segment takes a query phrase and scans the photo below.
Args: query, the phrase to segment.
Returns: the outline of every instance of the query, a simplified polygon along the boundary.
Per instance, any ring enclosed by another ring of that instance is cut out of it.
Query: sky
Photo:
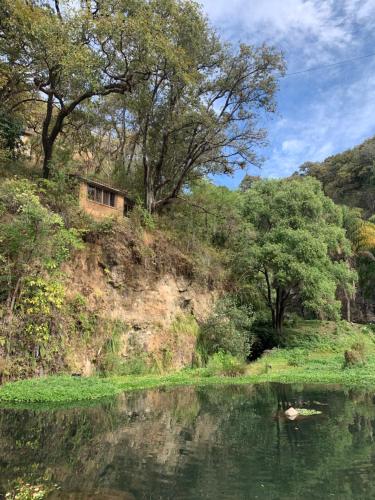
[[[225,39],[234,43],[243,42],[256,45],[265,42],[282,50],[287,64],[287,76],[281,79],[277,96],[278,112],[260,123],[268,130],[268,146],[258,152],[265,158],[260,170],[252,165],[248,169],[248,174],[266,177],[285,177],[296,171],[304,161],[320,161],[331,155],[353,147],[375,134],[375,0],[201,0],[203,8],[219,34]],[[242,170],[230,178],[226,176],[214,176],[215,183],[236,188],[245,174]],[[348,59],[352,60],[344,64],[335,64]],[[299,74],[290,74],[303,71]]]

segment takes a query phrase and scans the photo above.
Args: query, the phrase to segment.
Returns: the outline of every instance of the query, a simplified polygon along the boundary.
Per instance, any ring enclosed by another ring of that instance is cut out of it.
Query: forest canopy
[[[299,170],[300,175],[307,175],[315,177],[322,182],[325,192],[329,196],[337,203],[344,204],[353,207],[361,208],[367,219],[375,213],[375,136],[354,148],[338,154],[329,157],[322,162],[307,162],[302,165]]]
[[[104,177],[116,177],[119,184],[142,198],[148,211],[152,212],[176,200],[188,183],[212,173],[232,173],[235,169],[259,163],[254,147],[264,144],[266,132],[258,126],[260,116],[274,112],[278,78],[284,71],[284,62],[280,52],[271,46],[230,45],[222,41],[212,28],[198,4],[189,0],[109,0],[105,2],[87,1],[74,8],[66,0],[53,3],[18,0],[3,0],[0,9],[0,116],[14,116],[20,118],[25,129],[32,130],[32,156],[42,163],[43,177],[49,178],[52,170],[61,169],[61,149],[64,149],[64,164],[70,158],[76,169]],[[7,132],[3,138],[3,147],[14,149],[15,145]]]

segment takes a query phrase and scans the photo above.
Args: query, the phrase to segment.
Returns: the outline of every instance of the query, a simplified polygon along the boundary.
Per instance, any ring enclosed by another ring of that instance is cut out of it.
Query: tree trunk
[[[44,144],[43,145],[44,156],[43,161],[43,177],[44,179],[48,179],[50,174],[50,165],[52,157],[53,149],[53,145],[48,138],[47,138]]]
[[[276,296],[275,319],[275,327],[274,327],[280,339],[282,332],[285,310],[285,303],[287,296],[283,289],[277,288],[276,292]]]
[[[349,322],[351,322],[351,299],[349,294],[345,289],[344,292],[346,304],[346,320]]]
[[[146,210],[150,213],[152,213],[154,209],[154,198],[153,183],[150,166],[146,157],[143,158],[144,172],[144,205]]]
[[[282,311],[278,312],[276,319],[276,331],[280,337],[282,333],[283,321],[284,318],[283,317],[284,315]]]

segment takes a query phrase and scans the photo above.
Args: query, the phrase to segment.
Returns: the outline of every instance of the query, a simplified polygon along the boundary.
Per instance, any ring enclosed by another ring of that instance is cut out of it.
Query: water
[[[372,394],[338,389],[271,384],[267,385],[206,388],[185,388],[152,391],[123,395],[115,401],[89,408],[48,411],[0,410],[0,492],[4,495],[13,480],[24,477],[35,483],[43,476],[61,488],[49,497],[55,499],[174,499],[213,499],[375,499],[375,406]],[[282,411],[290,402],[295,406],[320,410],[323,414],[290,421],[282,417]]]

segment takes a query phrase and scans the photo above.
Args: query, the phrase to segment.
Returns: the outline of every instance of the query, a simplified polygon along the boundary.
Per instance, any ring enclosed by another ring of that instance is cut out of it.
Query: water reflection
[[[299,499],[317,498],[360,499],[375,498],[375,446],[374,439],[375,407],[372,394],[360,392],[344,392],[336,388],[319,388],[272,384],[273,385],[221,387],[204,389],[185,388],[151,391],[121,396],[114,402],[93,408],[61,410],[47,412],[0,410],[0,492],[4,493],[15,478],[47,476],[52,481],[60,485],[60,491],[53,493],[51,498],[76,499]],[[289,421],[279,417],[288,404],[321,410],[322,415]]]

